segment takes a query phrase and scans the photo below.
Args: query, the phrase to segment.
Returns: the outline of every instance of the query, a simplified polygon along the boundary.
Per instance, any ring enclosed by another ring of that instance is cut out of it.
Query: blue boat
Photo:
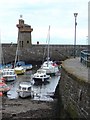
[[[29,70],[32,69],[32,64],[25,64],[25,62],[23,61],[19,61],[15,63],[17,64],[14,66],[22,66],[25,70]]]

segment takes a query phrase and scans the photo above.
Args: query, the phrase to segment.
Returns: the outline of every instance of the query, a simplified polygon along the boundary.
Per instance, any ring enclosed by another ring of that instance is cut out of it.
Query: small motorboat
[[[9,68],[4,68],[6,69],[2,69],[2,77],[7,81],[12,81],[16,80],[17,75],[16,74],[14,70],[15,69]]]
[[[32,86],[33,84],[30,82],[22,82],[19,84],[18,91],[17,89],[18,94],[21,98],[32,97],[34,96],[34,94]]]
[[[14,69],[14,70],[17,75],[21,75],[25,73],[26,69],[25,69],[21,66],[16,66]]]
[[[38,71],[33,75],[33,78],[35,82],[40,82],[38,81],[43,82],[44,82],[50,78],[50,77],[51,76],[46,74],[46,70],[40,69],[36,70]]]
[[[10,89],[10,87],[6,84],[4,82],[0,82],[0,92],[5,93],[7,93]]]

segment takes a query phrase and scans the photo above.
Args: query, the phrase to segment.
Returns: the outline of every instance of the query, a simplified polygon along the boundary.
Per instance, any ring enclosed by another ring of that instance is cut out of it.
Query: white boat
[[[32,83],[30,82],[21,82],[19,85],[19,87],[17,91],[19,96],[19,97],[24,98],[29,97],[33,97],[34,95],[33,88],[32,87]]]
[[[16,74],[14,70],[14,69],[9,68],[6,68],[2,69],[2,77],[5,78],[5,81],[12,81],[16,80],[17,75]]]
[[[46,74],[46,70],[40,69],[37,70],[37,71],[33,76],[34,81],[37,82],[44,82],[48,80],[49,78],[50,80],[50,75],[48,75]]]
[[[45,70],[46,70],[46,74],[51,75],[55,75],[59,72],[58,65],[55,63],[51,61],[45,61],[41,66],[42,69]]]

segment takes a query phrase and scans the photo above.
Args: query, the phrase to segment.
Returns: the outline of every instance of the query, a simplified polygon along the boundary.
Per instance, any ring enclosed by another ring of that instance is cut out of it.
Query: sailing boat
[[[1,41],[1,37],[0,40],[0,77],[1,79],[2,69],[2,48]]]
[[[57,75],[55,74],[59,71],[58,66],[57,64],[52,61],[50,61],[49,49],[50,37],[50,27],[49,25],[48,34],[48,43],[47,47],[48,45],[47,52],[47,61],[46,61],[41,65],[41,69],[47,70],[46,71],[46,73],[49,75]]]
[[[3,63],[4,59],[3,61],[3,56],[2,52],[3,54],[2,49],[2,45],[0,40],[0,74],[1,78],[4,78],[6,82],[7,81],[11,81],[16,80],[17,75],[15,73],[14,69],[10,68],[6,66],[4,66],[4,61]]]
[[[19,41],[17,41],[17,48],[16,53],[14,66],[14,70],[17,75],[21,75],[25,73],[26,69],[22,66],[21,65],[20,63],[19,65],[19,60],[20,62],[19,57]]]
[[[3,57],[2,53],[2,49],[1,38],[1,34],[0,36],[0,69],[1,71],[3,62],[2,55]]]

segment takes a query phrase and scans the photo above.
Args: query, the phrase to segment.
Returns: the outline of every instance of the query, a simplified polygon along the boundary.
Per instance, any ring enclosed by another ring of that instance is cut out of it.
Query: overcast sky
[[[75,18],[73,13],[78,13],[77,20],[77,29],[76,27],[77,35],[76,44],[87,44],[88,34],[88,0],[0,0],[0,38],[2,43],[9,43],[14,42],[12,43],[17,43],[17,36],[18,30],[16,26],[20,17],[20,15],[22,15],[25,22],[25,24],[29,24],[33,28],[32,37],[32,43],[35,44],[36,44],[38,40],[40,44],[42,44],[46,43],[47,36],[49,24],[50,26],[50,44],[74,44],[74,32]]]

